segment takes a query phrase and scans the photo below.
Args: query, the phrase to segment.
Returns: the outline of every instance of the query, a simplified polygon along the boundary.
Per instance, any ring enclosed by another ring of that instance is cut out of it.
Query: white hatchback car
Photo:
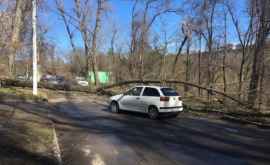
[[[125,93],[113,96],[109,99],[111,100],[110,107],[111,111],[117,113],[121,110],[133,111],[137,112],[148,113],[149,117],[153,119],[156,119],[159,115],[161,113],[173,113],[176,117],[179,113],[179,112],[183,111],[182,100],[181,96],[173,89],[172,88],[156,86],[137,86],[132,88],[126,92]]]

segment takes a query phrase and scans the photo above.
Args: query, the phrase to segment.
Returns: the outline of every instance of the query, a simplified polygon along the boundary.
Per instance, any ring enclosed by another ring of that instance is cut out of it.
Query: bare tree
[[[164,42],[162,47],[160,49],[162,50],[159,51],[161,55],[160,68],[159,79],[163,82],[167,79],[166,68],[166,56],[168,53],[168,46],[170,42],[169,39],[167,32],[165,28],[166,24],[165,22],[162,22],[162,25],[163,29],[162,27],[163,38]],[[159,49],[155,48],[157,50]]]
[[[154,22],[155,22],[157,18],[166,13],[171,12],[176,12],[177,10],[171,8],[168,1],[164,0],[148,0],[142,3],[144,5],[143,6],[140,12],[142,13],[141,18],[136,20],[136,16],[140,16],[139,15],[136,11],[138,1],[136,0],[133,6],[132,19],[133,17],[132,26],[132,43],[131,41],[132,46],[136,45],[138,51],[139,59],[139,79],[143,80],[144,76],[144,56],[146,47],[149,46],[148,40],[149,38],[149,32]],[[133,51],[137,49],[133,47]],[[150,15],[151,8],[152,10],[151,14]],[[138,32],[140,34],[137,36]],[[138,36],[138,40],[136,39]]]
[[[243,85],[244,69],[244,67],[246,63],[249,51],[250,51],[250,46],[252,42],[253,38],[253,26],[254,12],[250,11],[250,16],[248,21],[248,25],[246,30],[241,29],[239,17],[236,16],[233,2],[227,1],[229,2],[225,4],[227,7],[228,12],[231,17],[232,21],[233,24],[236,31],[237,36],[239,43],[241,46],[241,58],[240,67],[238,75],[238,97],[241,98],[242,89]],[[253,10],[252,7],[251,10]]]
[[[118,64],[118,62],[116,58],[115,47],[117,36],[118,30],[115,25],[113,25],[112,30],[112,34],[110,42],[109,56],[111,57],[110,60],[110,70],[112,73],[112,75],[110,76],[114,77],[115,82],[117,83],[119,78],[118,73],[119,72],[117,68]]]
[[[81,5],[81,1],[79,0],[74,0],[75,4],[75,8],[74,9],[76,17],[77,23],[79,24],[78,29],[82,37],[84,48],[85,59],[86,63],[84,71],[84,73],[87,77],[88,75],[89,68],[90,54],[90,35],[91,37],[89,30],[87,26],[88,25],[89,17],[89,1],[87,0],[84,2],[84,6]]]
[[[97,86],[99,86],[99,78],[97,74],[97,69],[98,71],[96,58],[97,54],[97,38],[101,28],[101,19],[102,13],[104,9],[104,4],[105,0],[97,0],[97,7],[95,21],[95,26],[94,28],[92,40],[91,55],[92,61],[91,59],[92,65],[92,69],[94,77],[96,87]]]
[[[248,101],[251,106],[254,106],[257,98],[260,76],[262,76],[264,55],[264,49],[267,37],[268,37],[270,30],[270,2],[266,0],[252,0],[251,3],[251,8],[255,7],[255,14],[257,19],[255,19],[256,31],[256,39],[253,57],[253,62],[250,82],[249,89]]]
[[[8,58],[9,56],[9,73],[11,77],[14,73],[15,63],[15,59],[17,51],[20,46],[20,36],[23,24],[23,16],[24,6],[24,1],[22,0],[16,0],[16,6],[15,17],[14,19],[12,32],[11,37],[11,41],[10,52]]]
[[[134,68],[137,68],[136,63],[136,57],[135,55],[137,51],[138,43],[139,23],[137,19],[138,13],[136,10],[138,4],[138,0],[135,0],[132,7],[131,18],[131,39],[129,51],[130,54],[129,59],[129,69],[128,69],[131,75],[131,77],[135,77],[134,76],[136,72]]]
[[[184,38],[181,43],[179,48],[178,49],[177,54],[176,54],[172,68],[172,77],[175,78],[176,66],[176,65],[178,61],[178,57],[181,55],[182,51],[183,48],[185,44],[189,39],[189,37],[191,37],[192,30],[190,24],[185,22],[182,25],[181,30],[182,28],[182,33],[184,34]]]
[[[206,0],[200,1],[194,0],[190,2],[191,8],[194,11],[193,16],[194,27],[193,30],[195,34],[200,36],[204,39],[206,46],[205,52],[206,56],[207,69],[206,76],[207,74],[207,86],[208,86],[213,83],[214,83],[215,74],[213,62],[215,49],[214,51],[215,41],[215,22],[214,22],[216,18],[215,16],[217,13],[216,9],[218,4],[219,4],[223,1],[221,0]]]
[[[208,80],[207,85],[209,85],[213,83],[214,76],[212,64],[213,47],[214,43],[214,17],[217,4],[217,0],[212,1],[206,0],[203,5],[202,8],[202,18],[206,25],[206,33],[202,32],[202,35],[206,41],[207,49],[208,53],[207,60],[207,70]],[[207,13],[204,13],[205,12]]]

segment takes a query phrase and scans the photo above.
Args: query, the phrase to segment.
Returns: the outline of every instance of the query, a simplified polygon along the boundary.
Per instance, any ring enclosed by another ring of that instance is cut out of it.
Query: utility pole
[[[33,56],[33,78],[32,76],[33,84],[33,95],[37,95],[38,92],[37,87],[37,30],[36,26],[37,22],[36,24],[37,18],[37,2],[36,0],[32,0],[32,21],[33,35],[32,33],[33,37],[33,49],[32,47],[33,54],[32,52]]]

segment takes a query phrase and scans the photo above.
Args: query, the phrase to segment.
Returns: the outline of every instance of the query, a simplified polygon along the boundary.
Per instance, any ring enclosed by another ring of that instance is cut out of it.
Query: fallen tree
[[[96,93],[108,95],[111,95],[111,92],[105,91],[112,88],[124,86],[132,84],[164,84],[162,83],[169,84],[180,84],[189,86],[197,88],[203,90],[207,91],[208,93],[220,95],[231,100],[244,107],[250,109],[255,109],[248,105],[249,104],[230,95],[226,93],[210,88],[202,86],[189,82],[174,80],[161,81],[149,80],[142,81],[140,80],[132,80],[128,81],[125,81],[114,84],[103,86],[99,88],[95,89],[91,89],[88,87],[83,87],[78,85],[62,84],[57,85],[45,83],[43,82],[39,83],[37,87],[42,88],[53,90],[75,91],[79,92]],[[28,81],[22,81],[6,79],[4,80],[0,80],[1,86],[5,86],[8,87],[12,86],[17,87],[32,87],[32,83]]]
[[[55,90],[74,91],[83,92],[94,92],[94,91],[87,87],[85,87],[77,85],[65,83],[61,84],[52,84],[44,82],[40,82],[39,84],[38,82],[38,88],[42,88],[46,89]],[[25,87],[32,88],[32,82],[28,81],[23,81],[8,79],[3,79],[1,80],[0,81],[0,86],[5,87],[20,87],[27,88]]]
[[[160,81],[148,80],[144,81],[138,80],[132,80],[130,81],[125,81],[115,84],[109,85],[99,88],[96,90],[97,92],[104,91],[104,90],[112,88],[117,87],[123,86],[131,84],[163,84],[161,83],[170,84],[180,84],[189,86],[197,88],[203,90],[207,91],[209,93],[220,95],[233,101],[246,108],[251,109],[255,109],[251,107],[246,103],[238,99],[233,97],[228,94],[211,88],[205,87],[189,82],[174,80]]]

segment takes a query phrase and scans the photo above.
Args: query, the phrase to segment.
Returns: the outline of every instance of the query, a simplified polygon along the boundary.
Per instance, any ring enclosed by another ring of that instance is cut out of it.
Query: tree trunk
[[[212,56],[212,41],[209,41],[208,45],[208,49],[209,51],[207,57],[207,79],[208,77],[207,82],[207,86],[210,88],[212,88],[212,81],[213,83],[212,78],[213,75],[211,74],[212,70],[212,64],[211,60]],[[210,99],[210,95],[211,95],[209,91],[207,93],[207,98],[209,102],[211,98]],[[211,39],[210,37],[209,39]]]
[[[207,44],[208,51],[207,54],[207,85],[208,87],[211,83],[211,67],[210,69],[211,65],[212,51],[212,38],[209,34],[209,38]]]
[[[223,90],[225,94],[227,90],[227,86],[226,71],[226,52],[223,56],[223,64],[222,68],[223,74],[223,83],[224,85]]]
[[[259,81],[262,69],[264,52],[265,43],[270,31],[270,27],[269,20],[270,16],[269,9],[270,2],[265,0],[260,0],[262,1],[256,1],[258,6],[257,6],[261,11],[260,10],[259,21],[259,25],[256,40],[254,55],[252,68],[251,77],[249,88],[248,103],[249,101],[250,106],[254,107],[256,102],[258,91],[258,89]]]
[[[99,85],[98,69],[97,66],[97,37],[101,27],[101,16],[103,8],[102,9],[104,0],[98,0],[96,15],[95,26],[93,34],[92,43],[91,57],[92,61],[92,69],[94,77],[95,86],[98,87]]]
[[[12,34],[11,39],[11,43],[10,52],[8,57],[9,61],[9,74],[12,78],[13,77],[15,73],[14,74],[15,68],[15,60],[17,51],[20,45],[20,35],[23,24],[23,14],[24,8],[23,10],[24,5],[24,1],[22,0],[16,0],[16,7],[15,16],[13,24]]]
[[[139,78],[142,82],[144,78],[144,58],[145,48],[147,32],[147,19],[149,6],[148,1],[146,5],[146,6],[143,12],[142,30],[140,37],[140,41],[139,54]]]
[[[198,73],[199,71],[198,76],[198,84],[201,85],[201,60],[202,50],[201,52],[202,46],[201,48],[202,44],[202,41],[201,43],[202,39],[201,35],[200,33],[199,42],[199,48],[198,63],[198,71],[199,69]],[[198,93],[200,97],[201,95],[201,90],[202,89],[198,88]]]
[[[224,84],[223,90],[225,94],[227,90],[226,72],[226,64],[227,48],[227,13],[225,13],[224,16],[225,16],[224,19],[225,30],[224,35],[224,44],[225,42],[224,46],[225,45],[223,58],[222,62],[223,61],[222,67],[223,75],[223,86]]]
[[[189,58],[190,50],[190,42],[192,41],[188,40],[187,45],[187,50],[186,54],[187,52],[186,57],[186,70],[185,81],[188,82],[189,82],[190,78],[190,56]],[[187,92],[188,92],[189,88],[189,87],[185,85],[184,87],[184,91]]]
[[[189,37],[185,36],[183,41],[182,41],[177,53],[172,67],[172,77],[175,78],[176,66],[178,59],[179,55],[180,55],[185,44],[188,38]]]
[[[142,82],[144,78],[144,58],[143,60],[144,56],[144,35],[142,35],[142,39],[141,42],[142,42],[140,47],[139,56],[139,78]]]
[[[239,73],[239,77],[238,80],[239,78],[238,82],[239,80],[238,87],[238,98],[241,99],[242,88],[243,84],[242,86],[243,82],[243,73],[245,61],[245,48],[241,48],[243,49],[242,52],[242,57],[240,67]]]
[[[257,97],[257,93],[259,82],[261,69],[262,61],[263,63],[262,59],[264,52],[263,53],[264,42],[261,38],[260,41],[256,44],[256,48],[255,50],[253,62],[252,69],[251,78],[249,88],[248,103],[249,101],[250,106],[254,107],[256,102]],[[259,33],[259,38],[262,37]]]
[[[89,75],[90,56],[89,36],[88,34],[87,23],[86,21],[87,13],[83,13],[81,9],[81,1],[79,0],[74,0],[75,6],[75,13],[78,20],[79,25],[79,29],[81,34],[84,45],[84,52],[86,64],[83,70],[85,77],[88,77]]]
[[[262,71],[259,82],[260,83],[259,90],[259,96],[258,103],[259,105],[258,110],[260,111],[261,110],[261,106],[263,103],[263,88],[264,78],[265,70],[265,66],[263,63],[262,70]]]
[[[117,66],[115,57],[115,53],[114,49],[115,41],[117,31],[115,28],[112,33],[112,36],[110,44],[110,50],[109,54],[110,53],[109,55],[111,56],[109,64],[109,66],[110,64],[109,69],[112,74],[111,73],[111,77],[114,77],[114,79],[110,79],[114,81],[114,82],[118,82],[117,79],[117,69],[116,71],[117,67],[116,69]]]

